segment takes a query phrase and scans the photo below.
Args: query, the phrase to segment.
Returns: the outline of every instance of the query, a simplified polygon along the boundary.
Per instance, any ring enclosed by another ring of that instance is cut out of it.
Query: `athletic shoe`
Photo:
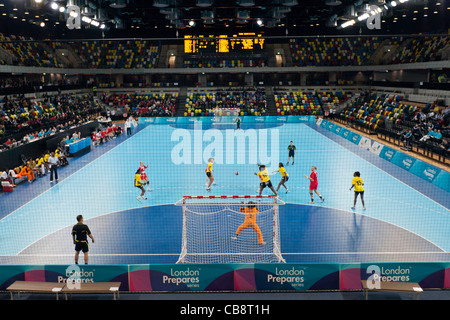
[[[238,237],[234,236],[230,238],[233,240],[237,240],[237,238]]]
[[[366,210],[365,206],[364,208],[363,206],[363,210]]]
[[[314,201],[310,201],[307,203],[314,203]]]
[[[211,191],[211,188],[209,188],[205,189],[209,192]]]
[[[139,197],[136,198],[136,199],[141,202],[141,198]]]
[[[258,244],[262,245],[266,245],[266,244],[265,240],[264,242]]]
[[[324,202],[324,200],[326,199],[322,198],[321,201]]]
[[[286,190],[286,193],[289,193],[290,191],[291,190]]]
[[[352,210],[355,210],[355,207],[351,207]]]
[[[147,198],[145,197],[141,198],[144,200],[147,200]]]

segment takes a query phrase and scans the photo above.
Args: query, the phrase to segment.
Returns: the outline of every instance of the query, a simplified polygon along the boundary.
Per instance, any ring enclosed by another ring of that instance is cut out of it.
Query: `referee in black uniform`
[[[288,158],[287,165],[289,165],[290,158],[292,157],[292,165],[294,165],[295,155],[296,148],[294,144],[293,146],[293,141],[290,141],[290,145],[288,146],[289,154]]]
[[[78,223],[72,227],[72,234],[73,242],[75,245],[75,263],[78,264],[78,260],[80,251],[83,251],[85,264],[88,264],[88,254],[89,248],[87,238],[89,236],[94,244],[95,240],[91,233],[88,226],[83,223],[83,216],[78,214],[77,219]]]

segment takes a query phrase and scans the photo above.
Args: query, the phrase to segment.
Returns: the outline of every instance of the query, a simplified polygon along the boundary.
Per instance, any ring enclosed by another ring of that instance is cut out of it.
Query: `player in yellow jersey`
[[[141,193],[137,198],[138,201],[142,201],[140,200],[142,199],[146,200],[148,198],[144,197],[145,191],[145,190],[142,184],[141,177],[141,169],[138,169],[135,174],[134,181],[134,185],[141,190]]]
[[[254,174],[259,176],[260,180],[259,194],[260,196],[262,192],[265,187],[269,187],[273,192],[276,196],[277,194],[277,193],[275,189],[274,189],[269,176],[266,166],[264,165],[257,164],[259,167],[260,172]]]
[[[281,181],[280,181],[276,190],[278,192],[279,189],[281,185],[286,189],[286,193],[290,192],[289,191],[285,184],[289,179],[289,176],[284,167],[283,163],[280,162],[279,165],[279,170],[273,172],[273,173],[280,172],[280,173],[282,177]]]
[[[236,231],[236,235],[231,239],[236,240],[241,231],[242,231],[248,228],[252,228],[257,234],[258,243],[263,246],[265,243],[263,240],[263,236],[261,231],[259,227],[256,222],[256,214],[260,212],[259,211],[255,203],[251,201],[249,201],[247,206],[241,206],[240,208],[240,212],[245,213],[245,218],[244,222],[240,225]]]
[[[215,186],[213,171],[214,158],[210,158],[209,160],[208,158],[208,163],[207,167],[205,171],[207,176],[207,191],[211,191],[210,185],[214,183]],[[208,182],[209,179],[209,184]]]
[[[356,204],[358,195],[360,195],[362,204],[363,206],[363,210],[367,209],[365,208],[364,197],[363,198],[364,192],[364,185],[363,181],[360,177],[360,172],[358,172],[358,171],[353,173],[354,178],[352,180],[352,185],[350,189],[351,191],[353,187],[355,192],[354,200],[354,204],[352,208],[353,209],[355,209]]]

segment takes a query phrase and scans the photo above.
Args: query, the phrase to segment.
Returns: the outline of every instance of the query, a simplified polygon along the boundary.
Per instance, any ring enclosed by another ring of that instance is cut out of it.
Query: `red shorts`
[[[145,174],[141,174],[141,180],[148,180],[148,178],[146,174],[144,173]]]
[[[318,184],[316,183],[312,184],[311,183],[309,189],[312,190],[316,190],[318,186]]]

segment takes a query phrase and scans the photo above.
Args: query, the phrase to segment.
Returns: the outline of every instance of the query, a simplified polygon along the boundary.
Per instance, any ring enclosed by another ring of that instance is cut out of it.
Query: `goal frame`
[[[182,207],[182,235],[181,252],[179,258],[176,263],[185,263],[185,259],[188,254],[187,225],[186,209],[187,201],[195,199],[198,200],[205,200],[205,203],[196,203],[197,206],[207,206],[212,204],[207,203],[208,200],[216,200],[221,199],[226,200],[265,199],[272,199],[273,203],[273,226],[272,243],[273,253],[277,258],[279,263],[286,263],[285,259],[282,257],[280,239],[279,207],[279,205],[283,205],[286,203],[277,196],[273,195],[233,195],[229,196],[184,196],[174,204]],[[264,203],[267,205],[270,203]]]
[[[229,118],[233,118],[233,119],[240,115],[240,108],[233,107],[229,108],[221,108],[217,107],[213,109],[214,114],[213,123],[213,124],[218,125],[227,125],[232,124],[234,123],[234,119],[233,122],[221,122],[217,120],[220,118],[225,118],[228,120]],[[219,115],[219,113],[223,113],[223,112],[227,113],[228,112],[234,112],[237,114],[235,115]]]

